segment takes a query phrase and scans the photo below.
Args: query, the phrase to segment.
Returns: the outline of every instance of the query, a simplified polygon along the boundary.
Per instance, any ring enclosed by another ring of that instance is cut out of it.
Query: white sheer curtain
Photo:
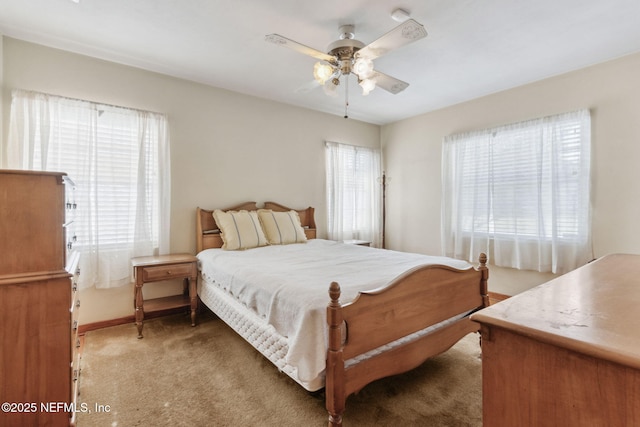
[[[564,273],[585,264],[593,258],[591,238],[590,190],[590,115],[588,109],[476,132],[449,136],[443,142],[442,238],[443,254],[475,262],[480,251],[491,255],[496,265],[545,272]]]
[[[100,104],[34,92],[15,90],[12,94],[7,160],[9,168],[66,172],[76,185],[75,198],[78,208],[75,216],[76,248],[81,253],[80,262],[81,273],[79,286],[83,288],[93,286],[100,288],[117,287],[131,282],[130,257],[168,253],[169,247],[170,179],[169,148],[169,135],[166,117],[160,114]]]
[[[371,241],[371,246],[380,247],[382,238],[382,215],[381,192],[381,159],[380,150],[326,141],[326,184],[328,215],[327,222],[328,238],[332,240],[348,240],[353,239]]]

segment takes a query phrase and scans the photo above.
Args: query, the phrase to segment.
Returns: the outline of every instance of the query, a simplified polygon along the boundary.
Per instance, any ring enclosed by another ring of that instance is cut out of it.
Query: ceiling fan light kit
[[[323,90],[326,95],[332,97],[337,97],[338,94],[337,89],[340,83],[338,78],[333,78],[323,86]]]
[[[335,72],[333,67],[329,64],[321,62],[317,62],[314,66],[313,75],[316,81],[323,85],[333,76]]]
[[[361,41],[355,39],[355,25],[343,25],[339,27],[339,39],[328,45],[327,54],[277,34],[270,34],[265,37],[266,41],[283,46],[320,60],[314,65],[313,72],[314,79],[323,86],[325,93],[330,96],[336,96],[341,77],[345,76],[345,110],[348,106],[348,78],[351,73],[355,75],[362,90],[363,95],[367,95],[378,86],[394,95],[409,87],[408,83],[379,72],[375,70],[373,60],[395,49],[426,37],[427,33],[423,26],[414,20],[409,18],[408,12],[401,9],[395,9],[391,15],[394,20],[402,22],[401,24],[368,45],[364,45]],[[345,111],[345,119],[349,117]]]
[[[360,80],[359,84],[361,87],[365,96],[369,94],[369,92],[375,88],[375,83],[373,80],[369,79],[363,79],[365,80]]]
[[[361,79],[366,79],[370,77],[373,73],[374,69],[374,65],[372,59],[362,57],[358,57],[354,62],[353,67],[353,72]]]

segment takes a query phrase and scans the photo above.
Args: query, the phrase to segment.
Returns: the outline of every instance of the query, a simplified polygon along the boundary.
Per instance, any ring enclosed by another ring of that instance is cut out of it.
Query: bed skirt
[[[202,302],[214,313],[276,366],[281,371],[286,374],[308,391],[316,391],[324,387],[325,379],[324,372],[311,381],[301,381],[297,375],[297,369],[286,362],[286,356],[288,349],[287,339],[279,334],[272,325],[268,324],[254,312],[248,309],[231,295],[221,289],[214,283],[208,282],[200,275],[198,283],[198,293]]]

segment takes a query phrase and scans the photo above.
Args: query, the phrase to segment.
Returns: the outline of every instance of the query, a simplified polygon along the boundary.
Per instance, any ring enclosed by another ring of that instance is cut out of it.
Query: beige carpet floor
[[[179,315],[149,320],[144,323],[144,339],[138,340],[135,326],[131,324],[91,331],[86,334],[81,366],[79,401],[90,411],[78,414],[78,427],[183,426],[326,426],[327,420],[323,393],[311,394],[278,370],[223,322],[212,315],[204,314],[196,327],[191,327],[187,316]],[[445,353],[404,374],[376,381],[347,399],[344,426],[481,426],[481,360],[477,334],[470,334]]]

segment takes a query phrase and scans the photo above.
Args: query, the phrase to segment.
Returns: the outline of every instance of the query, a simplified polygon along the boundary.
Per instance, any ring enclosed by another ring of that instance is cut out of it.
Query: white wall
[[[3,61],[4,71],[3,99],[5,124],[8,120],[12,88],[18,88],[166,113],[170,123],[172,168],[171,251],[195,253],[195,210],[197,206],[208,208],[225,207],[248,200],[260,202],[271,200],[296,208],[315,207],[319,237],[325,236],[324,141],[329,140],[379,148],[380,130],[378,126],[264,100],[129,67],[4,37]],[[119,318],[133,314],[133,287],[128,286],[110,290],[89,289],[82,292],[81,324]],[[180,283],[169,283],[152,293],[152,284],[145,293],[146,297],[178,292]]]
[[[172,251],[195,252],[195,207],[223,207],[247,200],[273,200],[295,207],[314,206],[321,237],[325,232],[324,168],[323,140],[330,140],[377,147],[382,142],[386,171],[391,180],[387,190],[387,246],[393,249],[431,254],[440,254],[440,159],[442,138],[448,134],[484,128],[586,107],[593,111],[593,227],[595,256],[616,252],[640,253],[640,154],[640,54],[627,57],[384,126],[382,130],[377,126],[293,107],[4,37],[0,50],[2,97],[0,109],[5,125],[0,131],[6,140],[11,88],[21,88],[166,113],[169,117],[172,143],[172,213],[171,227]],[[82,292],[81,323],[85,324],[133,315],[131,286],[108,290],[89,289]],[[553,275],[491,267],[490,287],[492,291],[512,294],[549,280]],[[180,284],[171,283],[144,294],[148,297],[178,292]]]
[[[391,180],[387,194],[387,246],[394,249],[432,254],[440,254],[441,143],[446,135],[491,127],[583,108],[592,109],[592,172],[593,244],[595,257],[615,252],[640,253],[640,115],[640,54],[636,54],[552,78],[397,122],[383,127],[381,138],[386,171]],[[490,272],[489,289],[495,292],[513,294],[549,280],[553,275],[494,268]]]

